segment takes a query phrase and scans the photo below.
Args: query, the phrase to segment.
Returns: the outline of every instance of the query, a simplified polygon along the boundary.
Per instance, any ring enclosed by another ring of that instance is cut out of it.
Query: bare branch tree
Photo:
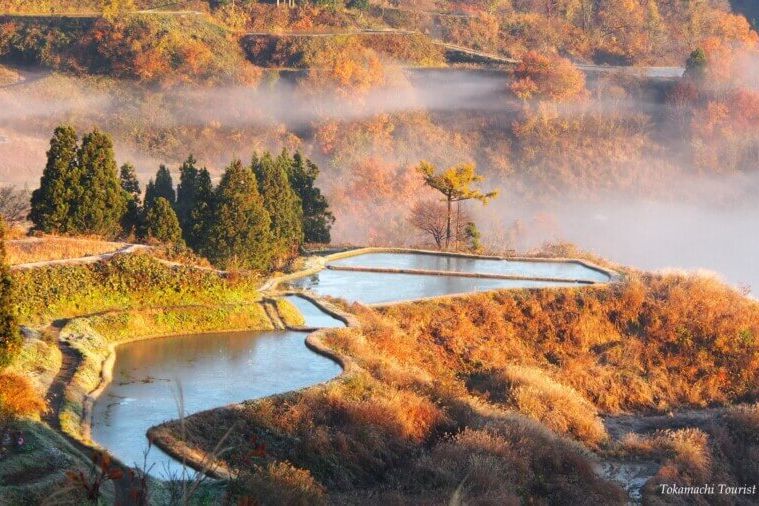
[[[5,186],[0,188],[0,213],[7,223],[12,225],[24,222],[27,218],[30,208],[30,192],[25,189],[18,189],[14,186]]]
[[[413,207],[410,214],[409,221],[412,225],[431,237],[438,249],[442,249],[446,240],[448,223],[447,220],[447,207],[445,203],[437,200],[418,201]],[[464,210],[460,210],[459,215],[461,223],[466,223],[471,220],[468,215]],[[456,234],[457,238],[463,234],[463,227],[457,227]]]

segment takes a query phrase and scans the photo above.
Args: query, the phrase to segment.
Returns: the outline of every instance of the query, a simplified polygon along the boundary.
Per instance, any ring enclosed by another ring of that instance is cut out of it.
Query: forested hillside
[[[120,163],[131,160],[142,183],[163,163],[175,174],[189,147],[215,179],[236,153],[288,150],[302,152],[322,168],[323,185],[337,220],[332,234],[336,241],[416,243],[423,239],[409,222],[413,210],[433,209],[434,194],[425,191],[413,168],[421,159],[442,167],[469,161],[507,195],[482,213],[488,243],[508,249],[528,236],[556,234],[558,218],[544,207],[568,199],[616,198],[620,194],[677,201],[745,202],[756,167],[757,95],[750,82],[755,79],[759,39],[744,17],[732,13],[727,2],[546,2],[517,0],[497,2],[328,3],[224,2],[177,2],[163,7],[163,13],[136,11],[159,4],[114,1],[106,17],[95,16],[96,3],[74,2],[64,5],[82,16],[5,16],[0,27],[0,60],[9,65],[4,76],[11,85],[0,89],[1,179],[14,184],[37,184],[50,132],[59,124],[44,112],[55,106],[75,128],[88,131],[95,124],[112,135]],[[460,65],[448,58],[450,45],[519,58],[520,63],[508,66]],[[658,78],[647,68],[610,72],[601,67],[580,67],[581,62],[690,67],[684,78]],[[28,12],[62,11],[64,3],[7,2],[4,9]]]
[[[160,11],[209,13],[217,21],[238,32],[329,32],[373,28],[398,28],[416,31],[452,43],[518,57],[528,50],[551,51],[589,61],[620,64],[643,63],[649,64],[678,63],[700,40],[709,37],[744,41],[751,36],[748,22],[740,13],[751,19],[757,15],[752,2],[733,1],[734,15],[730,3],[720,0],[708,0],[688,2],[611,0],[604,2],[589,0],[547,1],[543,0],[459,1],[395,1],[341,0],[297,1],[291,9],[285,2],[261,1],[181,1],[169,3],[145,0],[110,0],[104,3],[86,0],[57,2],[48,0],[21,1],[2,0],[0,10],[10,13],[95,13],[104,8],[109,15],[116,16],[143,9],[156,9]]]

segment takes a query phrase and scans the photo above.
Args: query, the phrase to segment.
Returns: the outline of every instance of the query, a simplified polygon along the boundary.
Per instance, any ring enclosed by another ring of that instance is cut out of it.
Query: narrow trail
[[[49,387],[46,396],[46,401],[48,408],[42,419],[50,426],[61,433],[61,426],[59,417],[59,413],[65,400],[65,391],[67,386],[71,382],[76,371],[81,363],[81,356],[68,344],[60,341],[59,337],[62,329],[65,324],[65,321],[56,321],[48,328],[53,336],[62,355],[62,363],[58,372]]]
[[[107,260],[118,255],[133,253],[142,250],[147,250],[152,247],[140,244],[128,244],[116,250],[96,255],[91,255],[82,257],[34,262],[12,265],[10,270],[19,270],[32,269],[57,265],[75,265],[96,263],[102,260]]]

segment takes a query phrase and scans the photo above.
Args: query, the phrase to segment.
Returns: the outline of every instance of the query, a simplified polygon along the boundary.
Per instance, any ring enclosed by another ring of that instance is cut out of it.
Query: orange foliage
[[[356,38],[347,38],[343,44],[339,42],[315,49],[304,57],[305,65],[310,68],[308,78],[302,82],[303,89],[310,93],[319,92],[332,92],[344,99],[353,100],[358,100],[372,88],[384,85],[386,81],[385,71],[377,54],[372,50],[361,45]]]
[[[331,201],[336,217],[336,222],[333,231],[334,235],[359,243],[381,244],[389,237],[393,237],[395,243],[403,243],[408,233],[407,216],[415,201],[430,194],[423,189],[423,180],[412,170],[386,163],[377,158],[367,158],[351,167],[342,184],[334,188],[331,194]]]
[[[22,417],[34,417],[38,416],[47,408],[44,400],[34,388],[28,379],[18,374],[6,372],[0,373],[0,420],[4,419]]]
[[[544,99],[556,101],[567,101],[585,96],[585,76],[570,61],[555,55],[546,55],[531,51],[524,55],[515,72],[514,82],[511,86],[512,92],[522,100],[539,99]]]
[[[759,140],[755,134],[759,126],[759,93],[753,88],[757,75],[753,63],[759,56],[759,46],[752,36],[747,40],[731,41],[714,37],[703,40],[703,49],[706,55],[706,66],[702,76],[686,76],[670,94],[671,119],[691,141],[691,158],[695,169],[707,173],[728,173],[755,168]]]

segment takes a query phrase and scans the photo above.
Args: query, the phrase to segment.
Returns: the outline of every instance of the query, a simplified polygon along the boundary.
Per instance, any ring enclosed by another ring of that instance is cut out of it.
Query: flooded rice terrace
[[[126,464],[146,468],[154,477],[171,478],[182,476],[182,465],[153,446],[148,453],[147,430],[152,426],[180,417],[180,386],[182,411],[186,415],[225,405],[307,387],[331,379],[340,373],[340,367],[332,361],[309,350],[304,343],[307,332],[289,331],[256,331],[179,336],[133,342],[119,346],[113,372],[113,380],[95,404],[93,412],[92,438]],[[413,253],[370,253],[328,262],[328,268],[291,284],[324,295],[370,304],[497,289],[572,286],[609,280],[609,275],[580,263],[545,261],[510,261]],[[304,298],[289,295],[287,299],[304,315],[306,327],[317,328],[338,327],[345,324]],[[453,275],[441,275],[395,272],[396,270],[449,272]],[[393,269],[391,273],[356,270],[336,270],[347,269]],[[522,277],[520,279],[498,279],[498,275]],[[473,274],[486,277],[466,277]]]

